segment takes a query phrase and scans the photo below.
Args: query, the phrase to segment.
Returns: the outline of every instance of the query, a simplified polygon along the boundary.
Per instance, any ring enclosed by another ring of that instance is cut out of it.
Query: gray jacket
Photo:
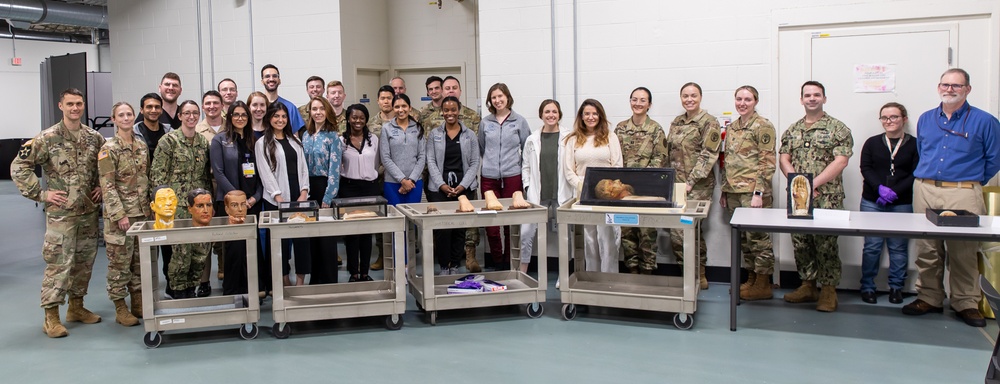
[[[521,175],[522,150],[527,139],[531,132],[526,119],[512,110],[506,120],[501,124],[493,114],[486,116],[480,123],[478,133],[479,146],[482,157],[482,177],[494,179]]]
[[[223,201],[226,194],[231,191],[240,189],[240,179],[244,178],[242,166],[244,162],[254,163],[255,173],[249,185],[254,185],[254,192],[246,197],[252,197],[257,201],[261,200],[263,193],[263,185],[260,181],[257,173],[259,169],[256,165],[256,158],[251,148],[246,148],[246,153],[249,157],[240,158],[238,144],[230,141],[223,130],[213,138],[210,144],[209,156],[214,178],[217,184],[215,201]]]
[[[444,164],[447,134],[443,125],[432,130],[429,134],[426,146],[427,167],[429,172],[429,189],[437,192],[441,185],[445,184],[442,171]],[[474,132],[460,122],[461,127],[459,139],[463,160],[463,178],[459,184],[467,190],[478,190],[478,184],[477,178],[480,162],[478,140]]]
[[[384,167],[385,182],[394,183],[400,183],[403,179],[408,178],[415,182],[420,180],[425,164],[425,143],[426,137],[418,138],[422,129],[418,127],[415,121],[411,120],[405,131],[393,120],[384,123],[379,141],[379,148],[381,160]]]

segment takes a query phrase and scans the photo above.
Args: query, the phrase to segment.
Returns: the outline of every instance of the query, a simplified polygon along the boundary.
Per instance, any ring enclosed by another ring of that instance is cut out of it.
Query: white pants
[[[618,264],[619,254],[618,239],[620,235],[620,230],[618,226],[600,225],[595,226],[583,225],[584,231],[585,243],[584,247],[585,267],[586,271],[595,271],[617,273],[619,270]]]
[[[530,223],[520,225],[520,240],[521,244],[520,251],[520,263],[530,263],[531,257],[536,239],[535,239],[538,229],[538,223]],[[555,220],[555,210],[558,206],[558,203],[553,200],[545,200],[538,204],[548,208],[549,216],[547,226],[554,226]],[[542,246],[548,246],[548,243]],[[549,230],[547,227],[545,230]]]

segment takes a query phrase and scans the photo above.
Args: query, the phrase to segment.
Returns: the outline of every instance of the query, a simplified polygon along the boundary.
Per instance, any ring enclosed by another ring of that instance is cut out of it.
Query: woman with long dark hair
[[[425,141],[423,127],[410,115],[411,105],[409,97],[404,94],[397,94],[393,99],[394,119],[385,123],[382,129],[380,140],[380,156],[385,169],[385,181],[383,189],[385,197],[392,206],[401,203],[420,203],[423,186],[421,177],[425,162]]]
[[[287,107],[282,103],[271,103],[263,118],[264,134],[256,143],[254,152],[259,166],[259,173],[264,189],[263,210],[278,210],[279,203],[289,201],[307,201],[309,196],[308,171],[300,140],[295,136],[289,123]],[[304,285],[305,275],[311,273],[311,256],[309,239],[282,239],[282,267],[283,283],[287,286],[292,284],[289,275],[290,269],[291,250],[294,244],[295,254],[296,285]]]
[[[217,207],[216,215],[225,215],[225,194],[235,190],[244,192],[247,198],[246,202],[248,215],[257,215],[261,210],[260,202],[263,194],[263,187],[257,172],[256,158],[253,151],[255,139],[250,127],[251,111],[245,102],[237,100],[228,108],[222,129],[212,140],[209,153],[214,176],[217,186],[215,198]],[[224,265],[223,295],[247,294],[246,245],[244,241],[227,241],[224,247],[227,261]],[[269,265],[258,264],[258,274],[269,278]],[[258,260],[263,259],[264,253],[258,241]],[[266,292],[265,285],[260,285],[260,291]]]
[[[378,137],[370,132],[366,122],[370,121],[370,116],[366,107],[361,104],[352,104],[346,110],[345,115],[347,119],[347,130],[341,138],[344,147],[340,173],[340,196],[346,198],[350,197],[377,196],[382,194],[378,178],[378,169],[380,162]],[[369,264],[372,252],[372,235],[368,234],[344,236],[348,271],[350,275],[349,282],[374,280],[369,276]]]

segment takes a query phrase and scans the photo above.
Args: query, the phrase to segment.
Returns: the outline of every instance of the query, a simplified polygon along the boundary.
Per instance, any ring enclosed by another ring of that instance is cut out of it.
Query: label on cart
[[[181,319],[173,319],[173,323],[176,324],[181,324],[185,323],[185,319],[183,318],[179,318]]]
[[[172,319],[167,319],[163,320],[160,320],[159,323],[161,325],[167,325],[172,323],[173,322]]]
[[[498,212],[495,210],[488,210],[484,209],[482,210],[476,211],[477,213],[482,214],[495,214]]]
[[[639,221],[639,214],[618,214],[606,213],[606,224],[611,225],[638,225]]]
[[[141,241],[143,243],[147,243],[155,241],[156,240],[152,237],[145,237],[147,238],[142,238]]]
[[[681,224],[691,225],[695,222],[694,221],[693,217],[689,216],[680,216],[680,220],[679,218]]]
[[[167,240],[167,236],[163,235],[165,236],[158,236],[154,237],[154,241],[163,241]]]

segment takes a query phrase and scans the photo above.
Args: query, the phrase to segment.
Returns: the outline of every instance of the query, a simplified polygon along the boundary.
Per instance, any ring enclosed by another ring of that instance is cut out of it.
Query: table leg
[[[730,312],[730,330],[735,332],[737,328],[737,305],[739,301],[739,271],[741,264],[740,258],[741,254],[741,246],[740,242],[741,232],[738,228],[733,227],[731,233],[731,270],[730,274],[731,282],[730,295],[731,293]]]

